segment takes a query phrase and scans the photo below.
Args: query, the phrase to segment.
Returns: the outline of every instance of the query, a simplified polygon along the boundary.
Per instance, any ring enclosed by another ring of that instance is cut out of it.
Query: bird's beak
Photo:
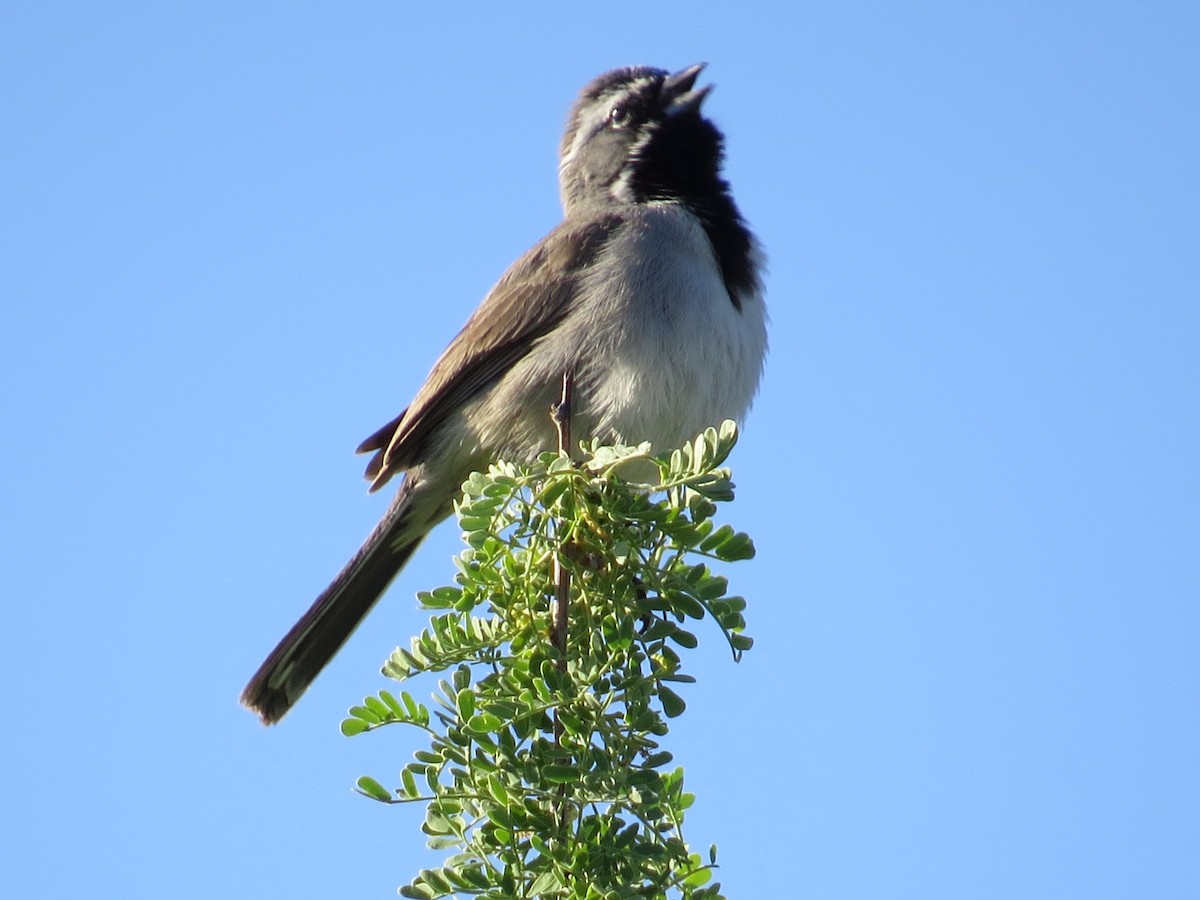
[[[706,85],[698,89],[693,88],[697,78],[707,63],[698,63],[665,77],[661,87],[660,97],[665,113],[671,116],[698,112],[701,105],[712,89],[713,85]]]

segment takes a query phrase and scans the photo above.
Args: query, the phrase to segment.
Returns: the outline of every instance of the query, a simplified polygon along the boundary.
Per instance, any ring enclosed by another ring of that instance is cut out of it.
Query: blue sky
[[[725,517],[757,538],[759,558],[727,572],[747,601],[755,649],[734,666],[714,629],[694,655],[699,676],[671,744],[698,799],[687,826],[696,847],[718,843],[730,897],[909,898],[1194,898],[1200,889],[1200,223],[1200,15],[1193,4],[633,4],[466,7],[400,4],[6,4],[0,36],[4,176],[0,177],[0,444],[4,810],[0,894],[15,897],[387,897],[427,862],[413,809],[385,808],[350,793],[363,772],[390,784],[416,744],[399,730],[347,740],[337,732],[345,707],[385,685],[378,664],[423,623],[411,595],[452,578],[453,526],[437,531],[383,603],[285,723],[268,732],[235,702],[246,677],[372,526],[387,498],[367,495],[353,446],[406,405],[435,357],[508,263],[558,221],[555,148],[567,108],[584,82],[612,65],[709,63],[710,113],[728,133],[728,178],[770,257],[771,354],[763,388],[733,461],[740,495]]]

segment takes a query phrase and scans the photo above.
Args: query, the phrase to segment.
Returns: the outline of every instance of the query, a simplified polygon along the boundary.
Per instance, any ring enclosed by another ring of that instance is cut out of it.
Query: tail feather
[[[260,716],[264,724],[273,724],[283,717],[342,646],[400,571],[427,533],[428,527],[416,527],[410,521],[412,509],[408,502],[412,484],[404,484],[389,510],[354,556],[272,651],[249,682],[241,695],[241,702]]]

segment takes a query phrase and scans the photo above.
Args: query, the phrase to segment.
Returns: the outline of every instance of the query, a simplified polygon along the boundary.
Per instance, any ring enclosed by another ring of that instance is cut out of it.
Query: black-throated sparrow
[[[748,409],[759,381],[766,349],[766,321],[760,277],[761,255],[722,178],[723,137],[700,110],[711,87],[694,87],[702,63],[672,74],[648,67],[621,68],[602,75],[586,86],[572,109],[561,145],[559,173],[564,220],[505,273],[436,363],[408,409],[360,444],[359,452],[374,452],[366,471],[374,491],[402,472],[404,481],[386,514],[348,564],[274,649],[245,688],[241,700],[268,724],[279,721],[338,650],[434,525],[446,517],[465,477],[498,458],[527,461],[556,443],[549,412],[565,372],[573,373],[572,428],[575,435],[650,442],[658,449],[674,447],[727,418],[740,419]]]

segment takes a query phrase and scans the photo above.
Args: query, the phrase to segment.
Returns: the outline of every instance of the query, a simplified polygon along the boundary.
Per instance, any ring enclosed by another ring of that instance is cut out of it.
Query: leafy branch
[[[426,629],[392,654],[382,671],[398,681],[441,672],[431,709],[405,692],[383,691],[351,709],[341,731],[350,736],[398,723],[418,728],[430,741],[400,772],[400,785],[390,790],[368,775],[358,780],[359,792],[380,802],[425,804],[424,831],[432,848],[453,851],[439,868],[422,870],[401,892],[404,897],[565,898],[576,900],[679,897],[696,900],[721,899],[720,884],[709,884],[716,861],[715,844],[705,860],[690,850],[682,835],[683,814],[693,801],[661,740],[686,704],[670,685],[691,682],[679,653],[699,644],[688,621],[712,618],[737,659],[753,642],[744,632],[744,599],[727,595],[727,580],[696,560],[736,561],[754,556],[749,537],[712,521],[718,502],[733,499],[733,484],[723,463],[736,441],[736,427],[729,421],[664,457],[651,457],[648,447],[586,445],[582,463],[549,452],[527,467],[501,462],[467,480],[457,513],[467,547],[457,558],[456,584],[419,594],[420,605],[435,612]],[[570,607],[564,654],[549,638],[556,564],[569,575]]]

